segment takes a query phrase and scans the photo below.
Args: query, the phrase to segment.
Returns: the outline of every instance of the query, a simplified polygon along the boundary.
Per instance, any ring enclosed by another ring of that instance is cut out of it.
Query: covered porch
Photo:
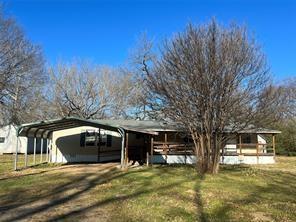
[[[265,130],[255,130],[243,131],[230,135],[225,147],[220,150],[221,159],[221,163],[230,164],[236,164],[243,163],[250,164],[271,163],[275,163],[276,145],[276,135],[281,131],[263,129]],[[156,163],[183,163],[183,164],[196,162],[196,158],[194,145],[191,139],[183,135],[179,132],[159,132],[158,136],[151,137],[150,146],[150,150],[148,154],[151,158],[147,158],[151,164]]]

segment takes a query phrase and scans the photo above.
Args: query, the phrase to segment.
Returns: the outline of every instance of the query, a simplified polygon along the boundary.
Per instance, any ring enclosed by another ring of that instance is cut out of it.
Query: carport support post
[[[146,155],[146,165],[149,166],[149,152],[147,150]]]
[[[51,146],[52,142],[51,139],[48,139],[48,153],[47,156],[48,154],[47,160],[49,164],[52,160],[52,155]]]
[[[101,131],[99,127],[98,134],[99,135],[95,135],[99,138],[96,138],[96,143],[98,147],[97,162],[100,162],[100,157],[101,143]]]
[[[41,142],[40,153],[40,163],[42,163],[43,158],[42,154],[43,156],[43,138],[41,138]]]
[[[154,144],[152,143],[154,143],[154,139],[152,135],[151,137],[151,147],[150,160],[151,167],[153,164],[153,148]]]
[[[273,154],[275,158],[275,153],[276,155],[275,150],[275,134],[272,134],[272,139],[273,153]]]
[[[17,134],[16,148],[15,157],[14,170],[17,170],[18,154],[18,142],[19,138]]]
[[[125,133],[124,129],[120,128],[118,130],[121,136],[122,141],[120,142],[122,142],[121,147],[121,167],[123,170],[124,166],[124,162],[125,158],[124,159],[125,151]]]
[[[28,165],[28,142],[25,150],[25,164],[24,162],[25,165],[25,169]]]
[[[49,139],[47,139],[46,142],[46,162],[50,162],[48,160],[48,155],[49,151],[48,153],[49,149]]]
[[[130,134],[126,133],[126,138],[125,143],[126,141],[125,155],[125,164],[127,168],[128,166],[129,159],[128,156],[128,135]]]
[[[33,156],[33,160],[34,166],[36,163],[36,141],[37,143],[36,139],[37,140],[35,136],[34,139],[34,147]]]

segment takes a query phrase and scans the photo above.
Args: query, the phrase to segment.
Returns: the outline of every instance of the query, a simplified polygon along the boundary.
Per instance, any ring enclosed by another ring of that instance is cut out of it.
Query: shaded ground
[[[208,175],[201,179],[197,174],[192,166],[162,166],[133,168],[126,172],[119,170],[116,164],[89,164],[57,166],[53,165],[42,165],[38,167],[16,172],[7,169],[0,172],[0,221],[76,221],[80,220],[87,221],[296,221],[296,158],[291,157],[287,158],[279,158],[278,164],[251,167],[243,166],[223,166],[220,175]]]

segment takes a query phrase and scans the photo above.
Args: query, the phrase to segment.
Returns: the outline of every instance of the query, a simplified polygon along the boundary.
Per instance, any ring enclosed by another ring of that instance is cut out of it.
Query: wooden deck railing
[[[194,143],[170,142],[154,141],[156,142],[153,142],[153,150],[155,154],[161,154],[168,155],[172,154],[189,155],[194,154]]]
[[[221,150],[221,154],[226,155],[258,155],[256,156],[263,155],[269,155],[274,153],[274,148],[272,144],[254,143],[251,143],[247,144],[229,144],[232,145],[236,145],[236,147],[234,148],[225,148],[223,154],[223,150]],[[176,155],[189,155],[194,154],[194,144],[192,143],[176,142],[172,142],[154,141],[152,146],[153,148],[153,154],[171,155],[175,154]]]
[[[242,143],[240,144],[236,144],[236,149],[237,153],[242,154],[254,154],[258,155],[263,154],[267,154],[274,153],[274,148],[273,144],[257,143]]]

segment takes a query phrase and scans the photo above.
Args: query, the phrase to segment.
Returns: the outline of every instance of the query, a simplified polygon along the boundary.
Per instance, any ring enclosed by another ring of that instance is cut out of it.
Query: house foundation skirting
[[[68,154],[64,155],[52,155],[51,163],[73,163],[88,162],[92,163],[94,162],[98,162],[98,157],[95,155],[83,155],[79,154],[73,155]],[[120,155],[114,155],[112,156],[101,156],[99,160],[99,162],[115,161],[120,160]]]
[[[244,156],[235,155],[231,156],[227,156],[221,157],[220,163],[223,164],[271,164],[275,163],[275,161],[274,156]],[[152,159],[153,163],[158,164],[156,163],[162,164],[160,163],[175,164],[192,164],[196,163],[196,156],[194,155],[165,155],[154,154]]]

